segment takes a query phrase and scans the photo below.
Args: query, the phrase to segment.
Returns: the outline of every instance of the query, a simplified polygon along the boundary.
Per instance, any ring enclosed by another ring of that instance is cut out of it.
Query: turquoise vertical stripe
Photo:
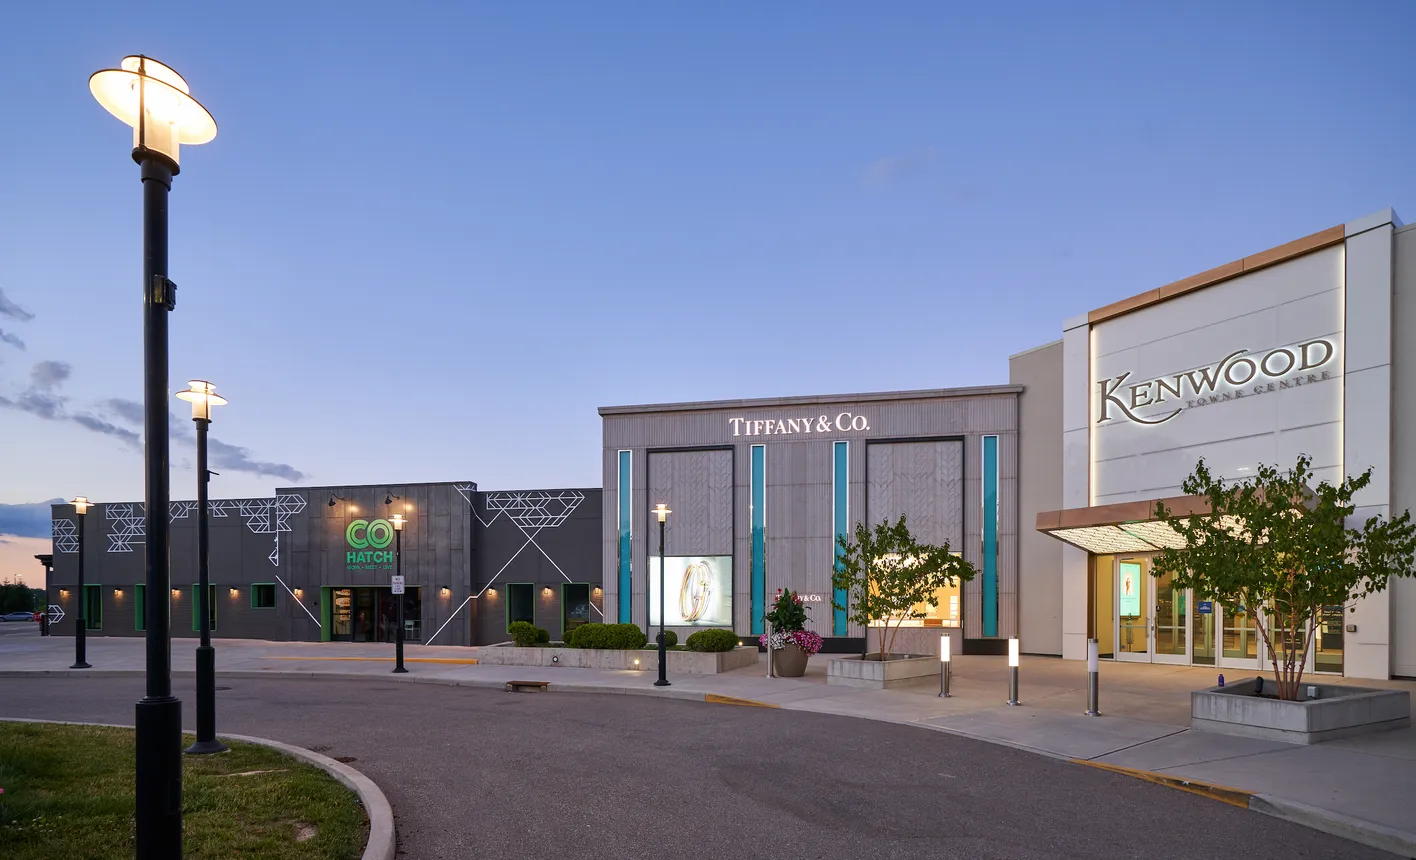
[[[617,489],[618,513],[618,621],[622,623],[630,622],[632,615],[632,574],[631,567],[632,545],[632,452],[628,450],[618,451],[618,478]]]
[[[765,578],[765,445],[752,445],[751,450],[750,504],[750,532],[751,536],[750,577],[751,631],[754,635],[763,633],[764,625],[766,583]]]
[[[849,441],[836,441],[833,445],[833,533],[836,538],[846,536],[849,540]],[[834,589],[834,602],[843,608],[833,608],[832,631],[833,636],[844,636],[847,632],[847,607],[848,594],[845,589]],[[839,542],[835,542],[835,552],[836,564],[839,568],[841,553]]]
[[[982,596],[983,634],[986,638],[998,636],[997,577],[998,483],[998,435],[983,436],[982,468],[983,472],[983,561]]]

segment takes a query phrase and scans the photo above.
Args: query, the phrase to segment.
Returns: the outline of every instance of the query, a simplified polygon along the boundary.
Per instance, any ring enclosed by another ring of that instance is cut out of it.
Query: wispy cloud
[[[926,147],[906,153],[889,156],[876,160],[865,169],[862,180],[866,188],[879,189],[893,185],[906,178],[924,173],[935,159],[935,150],[931,147]]]
[[[27,348],[24,341],[12,333],[0,329],[0,342],[7,343],[23,351]]]
[[[70,416],[70,420],[88,430],[116,438],[135,449],[140,447],[141,436],[136,432],[119,426],[88,413],[80,413]]]
[[[0,290],[0,315],[12,318],[22,322],[26,322],[33,319],[34,315],[14,303],[5,296],[3,290]]]
[[[208,437],[209,466],[218,471],[242,472],[255,475],[280,478],[294,483],[303,479],[305,474],[289,464],[257,460],[252,457],[249,449],[223,442],[213,437]],[[118,397],[103,402],[106,410],[117,419],[131,426],[140,427],[144,421],[143,404]],[[169,432],[172,438],[187,441],[196,437],[192,421],[169,411]]]

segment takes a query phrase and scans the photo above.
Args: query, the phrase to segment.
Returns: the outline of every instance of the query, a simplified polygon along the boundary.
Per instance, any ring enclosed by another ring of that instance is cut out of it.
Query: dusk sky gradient
[[[1410,60],[1416,2],[1375,3],[1126,3],[458,3],[22,4],[8,10],[0,42],[12,72],[2,80],[8,153],[0,200],[0,504],[23,505],[82,493],[97,501],[141,500],[143,467],[131,408],[142,399],[140,184],[129,131],[90,97],[87,76],[142,51],[181,72],[221,127],[214,143],[185,149],[171,198],[171,277],[180,287],[171,325],[171,390],[208,377],[232,403],[216,412],[213,497],[260,496],[289,485],[474,480],[487,489],[600,485],[600,405],[960,386],[1006,382],[1008,355],[1060,337],[1064,318],[1388,206],[1416,212]],[[194,494],[188,408],[175,400],[173,498]]]

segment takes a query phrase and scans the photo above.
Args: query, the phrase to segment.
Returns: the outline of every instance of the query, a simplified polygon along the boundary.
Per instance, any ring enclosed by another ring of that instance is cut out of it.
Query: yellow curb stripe
[[[705,695],[705,702],[743,706],[779,709],[780,705],[776,704],[741,698],[710,693]]]
[[[275,656],[268,659],[298,661],[365,661],[396,662],[394,657],[359,657],[343,656],[333,657],[327,656],[317,657]],[[405,662],[475,665],[479,662],[474,658],[405,658]]]
[[[1140,779],[1202,796],[1231,805],[1247,809],[1253,793],[1238,788],[1202,782],[1160,773],[1082,759],[1071,759],[1072,762]]]

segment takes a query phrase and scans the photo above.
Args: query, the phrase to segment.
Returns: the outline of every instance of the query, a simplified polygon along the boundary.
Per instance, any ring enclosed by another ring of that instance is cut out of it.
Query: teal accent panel
[[[632,572],[631,568],[632,546],[632,452],[627,450],[618,451],[618,477],[617,488],[618,516],[618,608],[617,619],[621,624],[630,621],[632,614]]]
[[[750,529],[751,541],[750,564],[750,591],[751,633],[760,635],[764,632],[765,599],[766,595],[765,566],[765,445],[753,445],[751,449],[750,468]]]
[[[849,441],[836,441],[833,445],[833,533],[836,538],[846,536],[849,540]],[[847,607],[848,594],[846,589],[833,589],[834,602],[842,608],[833,608],[832,635],[844,637],[847,633]],[[838,566],[841,552],[838,541],[835,546],[835,555]]]
[[[997,575],[998,513],[998,436],[984,436],[982,440],[983,528],[983,554],[982,599],[983,634],[986,638],[998,636]]]

